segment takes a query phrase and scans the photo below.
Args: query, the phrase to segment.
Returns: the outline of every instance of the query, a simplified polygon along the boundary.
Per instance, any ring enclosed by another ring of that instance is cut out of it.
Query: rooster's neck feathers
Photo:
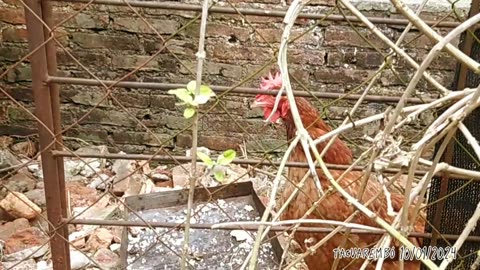
[[[296,103],[303,125],[313,139],[316,139],[332,130],[321,118],[317,110],[304,98],[298,97],[296,99]],[[335,164],[351,164],[353,160],[352,152],[344,142],[338,138],[337,138],[329,148],[325,154],[323,159],[326,163]],[[287,139],[289,140],[294,138],[296,134],[296,129],[291,112],[289,112],[286,117],[283,118],[287,132]],[[317,144],[318,151],[322,153],[328,142]],[[302,146],[297,144],[297,150],[303,152]]]

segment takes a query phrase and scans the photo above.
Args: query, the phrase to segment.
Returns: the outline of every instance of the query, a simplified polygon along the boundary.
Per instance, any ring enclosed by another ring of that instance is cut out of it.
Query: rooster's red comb
[[[274,76],[272,76],[272,73],[269,73],[267,77],[262,78],[262,80],[260,84],[260,89],[263,90],[277,90],[281,88],[282,84],[282,79],[279,72],[276,72]]]

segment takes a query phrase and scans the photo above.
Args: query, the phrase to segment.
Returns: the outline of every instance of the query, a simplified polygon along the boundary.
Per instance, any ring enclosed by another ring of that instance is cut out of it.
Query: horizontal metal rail
[[[117,6],[128,6],[144,8],[161,9],[169,10],[188,11],[200,12],[202,8],[200,5],[185,4],[179,3],[168,3],[149,1],[129,1],[107,0],[51,0],[54,1],[61,2],[84,3],[92,2],[92,4],[110,5]],[[285,18],[286,11],[282,10],[255,9],[249,8],[244,8],[218,7],[214,6],[209,9],[209,13],[230,14],[238,14],[238,12],[244,15]],[[300,13],[298,17],[300,19],[312,19],[319,20],[324,19],[327,21],[342,21],[361,22],[357,17],[353,16],[332,15],[307,13]],[[409,24],[409,20],[405,19],[400,19],[376,17],[366,17],[374,24],[400,25],[404,26]],[[436,27],[453,28],[457,27],[460,23],[448,21],[441,22],[428,20],[430,21],[423,21],[430,26],[435,25]]]
[[[148,224],[144,222],[138,221],[112,220],[82,219],[75,219],[71,220],[67,219],[63,219],[64,223],[79,225],[97,225],[101,226],[144,227],[184,228],[184,223],[156,222],[148,222]],[[240,229],[250,231],[257,231],[260,225],[235,225],[223,226],[220,228],[213,228],[213,226],[219,224],[210,224],[206,223],[202,224],[194,223],[189,225],[191,229],[229,230],[235,230]],[[295,231],[303,232],[329,233],[333,231],[333,228],[318,227],[309,227],[301,226]],[[386,233],[386,231],[382,229],[378,229],[378,231],[373,231],[354,229],[350,229],[351,233],[355,234],[381,235]],[[424,233],[412,232],[408,234],[410,237],[427,238],[432,238],[432,233]],[[293,231],[292,226],[272,226],[270,230],[273,231]],[[446,234],[442,234],[443,237],[448,240],[454,240],[458,239],[458,235]],[[480,242],[480,236],[468,236],[466,241]],[[345,229],[341,230],[345,232]]]
[[[102,86],[102,84],[109,86],[115,84],[115,87],[132,88],[139,88],[157,90],[167,90],[185,87],[185,84],[162,83],[146,82],[124,81],[118,82],[111,80],[100,80],[81,78],[60,77],[56,76],[49,76],[47,79],[47,83],[67,84],[91,86]],[[348,100],[358,100],[361,95],[356,94],[325,92],[320,92],[294,91],[295,96],[300,97],[310,97],[314,96],[319,98],[334,99],[342,98]],[[253,95],[260,94],[275,94],[279,91],[273,90],[262,90],[254,88],[242,87],[237,87],[233,89],[228,86],[217,86],[209,86],[216,92],[224,92],[228,91],[233,93]],[[367,95],[364,99],[364,101],[372,102],[393,103],[397,103],[401,97],[391,96]],[[429,103],[436,100],[429,98],[407,98],[405,102],[413,104],[420,104]]]
[[[92,158],[117,159],[132,160],[152,160],[160,162],[164,164],[169,164],[186,163],[191,162],[191,158],[184,156],[152,155],[138,154],[81,154],[74,154],[67,151],[60,151],[54,150],[52,153],[54,157],[69,157]],[[267,160],[249,159],[234,159],[231,163],[242,165],[272,165],[279,166],[281,162],[271,162]],[[287,162],[285,167],[291,167],[310,168],[307,162]],[[337,170],[344,170],[349,169],[350,165],[331,164],[326,164],[328,169]],[[394,174],[399,172],[401,170],[394,168],[388,168],[383,170],[384,173]],[[451,179],[471,179],[473,178],[460,175],[451,174]],[[428,172],[421,170],[415,170],[414,175],[419,176],[423,176]],[[363,171],[367,168],[363,166],[354,166],[352,170],[355,171]],[[316,168],[321,168],[318,164]],[[198,161],[202,161],[199,158]],[[437,174],[441,176],[441,173]]]

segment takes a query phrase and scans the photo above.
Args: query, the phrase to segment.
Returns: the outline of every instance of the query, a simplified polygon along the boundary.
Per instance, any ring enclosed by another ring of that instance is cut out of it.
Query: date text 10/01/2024
[[[402,246],[398,249],[399,255],[399,259],[406,261],[413,260],[418,260],[422,258],[427,258],[431,260],[442,260],[452,255],[455,260],[457,255],[455,247],[434,247],[428,246],[420,248],[416,247],[412,249],[408,249]],[[383,248],[377,248],[350,248],[346,249],[342,248],[336,248],[333,250],[334,254],[334,257],[340,259],[344,258],[359,259],[365,259],[376,260],[381,258],[386,259],[395,259],[397,251],[393,247]]]

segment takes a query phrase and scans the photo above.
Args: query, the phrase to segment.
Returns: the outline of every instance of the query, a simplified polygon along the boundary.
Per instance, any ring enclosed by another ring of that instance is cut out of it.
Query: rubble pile
[[[52,269],[51,255],[49,249],[48,223],[46,210],[45,187],[40,156],[35,159],[37,149],[34,143],[27,141],[14,144],[8,137],[0,137],[0,269],[32,269],[45,270]],[[156,165],[139,160],[109,160],[102,158],[64,158],[65,181],[69,216],[81,219],[97,219],[102,220],[120,217],[124,210],[122,199],[127,196],[177,189],[188,187],[190,171],[190,164],[174,165]],[[119,254],[122,228],[113,226],[83,225],[69,225],[69,237],[72,269],[116,269],[120,262]],[[198,186],[210,187],[237,181],[252,181],[258,195],[264,200],[271,186],[271,179],[261,174],[255,175],[249,170],[241,166],[232,164],[226,166],[226,177],[222,183],[217,182],[202,162],[197,163]],[[107,146],[88,146],[77,149],[74,154],[94,154],[98,156],[109,153]],[[207,148],[200,150],[211,152]],[[113,194],[120,200],[114,199]]]

